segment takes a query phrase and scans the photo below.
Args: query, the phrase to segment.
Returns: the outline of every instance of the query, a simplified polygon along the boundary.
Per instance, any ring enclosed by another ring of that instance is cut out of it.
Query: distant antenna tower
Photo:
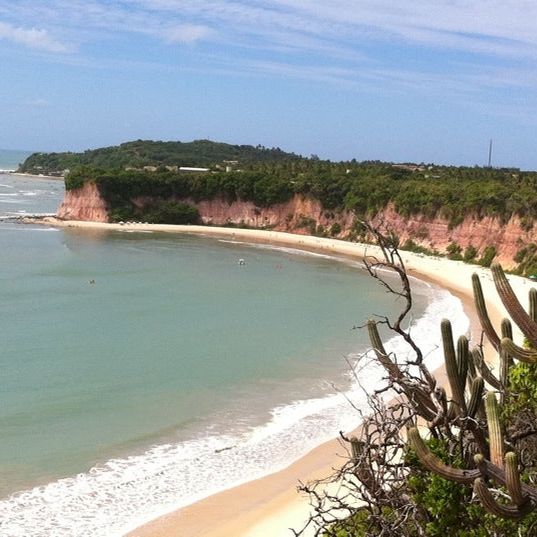
[[[491,139],[489,143],[488,160],[488,168],[491,168],[492,152],[493,144],[493,140]]]

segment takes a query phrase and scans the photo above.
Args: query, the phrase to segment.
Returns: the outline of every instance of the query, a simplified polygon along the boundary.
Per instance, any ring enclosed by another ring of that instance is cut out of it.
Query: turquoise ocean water
[[[63,196],[62,182],[0,174],[0,317],[2,335],[0,397],[0,530],[1,536],[115,536],[166,512],[223,489],[284,467],[317,445],[356,425],[357,417],[346,397],[363,404],[364,396],[349,368],[368,349],[364,330],[352,330],[372,314],[390,313],[398,306],[360,270],[358,263],[282,248],[272,248],[186,235],[68,230],[21,224],[6,217],[20,214],[53,212]],[[455,318],[455,331],[465,332],[467,324],[459,301],[444,291],[416,283],[415,328],[427,350],[435,347],[440,316]],[[378,384],[382,372],[361,364],[359,378],[371,388]],[[439,360],[434,350],[429,360]]]

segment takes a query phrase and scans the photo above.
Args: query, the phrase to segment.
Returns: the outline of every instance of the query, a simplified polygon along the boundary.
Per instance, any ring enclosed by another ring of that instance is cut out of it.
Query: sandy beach
[[[129,533],[130,537],[174,537],[178,536],[231,537],[276,537],[293,535],[289,528],[300,529],[308,517],[309,509],[307,498],[302,497],[295,491],[299,482],[306,482],[329,475],[341,462],[346,453],[345,448],[336,439],[318,447],[284,470],[217,494],[155,520]],[[147,231],[200,234],[240,241],[282,245],[361,259],[365,256],[379,256],[379,249],[374,246],[331,239],[297,235],[281,232],[198,226],[150,225],[146,224],[108,224],[92,222],[64,221],[53,218],[44,218],[38,223],[60,227],[81,228],[98,230]],[[438,284],[460,298],[471,323],[471,338],[477,343],[481,336],[481,330],[474,311],[471,284],[471,274],[476,272],[480,275],[490,314],[496,327],[507,314],[495,290],[490,271],[481,267],[443,258],[429,257],[402,251],[401,255],[409,273],[419,278]],[[532,282],[524,278],[510,276],[510,282],[524,305]],[[495,356],[489,352],[487,357],[490,362],[494,362]],[[520,338],[520,334],[515,334],[515,339]]]
[[[2,170],[1,173],[6,174],[22,177],[27,177],[37,179],[43,179],[64,181],[66,179],[62,176],[55,176],[40,174],[34,174],[22,172],[18,172],[14,170]]]

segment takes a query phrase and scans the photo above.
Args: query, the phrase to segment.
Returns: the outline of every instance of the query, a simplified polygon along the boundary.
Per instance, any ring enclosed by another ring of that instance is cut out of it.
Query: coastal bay
[[[200,502],[163,517],[133,532],[133,536],[144,537],[150,535],[174,536],[186,531],[191,535],[217,537],[279,535],[290,535],[289,527],[300,528],[308,517],[308,504],[306,498],[300,498],[295,489],[297,483],[324,477],[332,472],[341,462],[346,453],[345,449],[335,440],[316,449],[286,469],[270,476],[218,494]],[[258,230],[242,230],[234,228],[217,228],[201,226],[163,226],[136,224],[108,224],[85,222],[49,220],[49,224],[77,228],[130,230],[135,229],[150,229],[173,233],[197,233],[234,240],[307,248],[320,252],[350,256],[361,259],[366,255],[379,255],[378,249],[374,246],[321,238]],[[471,274],[476,271],[481,277],[485,293],[490,299],[491,314],[497,326],[506,313],[496,294],[489,270],[473,265],[438,257],[430,257],[402,251],[403,259],[410,274],[441,286],[451,292],[463,302],[465,314],[472,320],[471,337],[474,342],[480,341],[481,331],[474,312],[471,285]],[[524,301],[530,286],[528,279],[514,276],[509,279],[520,298]],[[433,336],[439,341],[439,325],[429,327]],[[496,358],[489,348],[488,357],[493,365]],[[442,370],[438,369],[437,374],[442,376]],[[449,318],[449,311],[444,312]]]
[[[336,453],[344,454],[336,442],[314,449],[309,463],[301,459],[293,463],[289,470],[282,470],[271,477],[241,485],[239,489],[223,484],[224,491],[183,509],[174,515],[162,519],[149,527],[151,532],[162,531],[170,535],[181,534],[187,526],[192,535],[203,535],[215,530],[215,535],[249,535],[255,530],[260,535],[266,534],[268,523],[277,536],[279,530],[284,536],[290,526],[299,527],[307,513],[304,502],[296,496],[295,487],[299,479],[305,481],[314,477],[324,477],[341,459]],[[13,224],[6,224],[5,231],[23,230],[36,232],[64,228],[68,247],[80,248],[81,241],[97,245],[112,234],[119,245],[125,239],[129,245],[156,237],[169,237],[200,233],[218,241],[221,246],[241,249],[230,260],[236,270],[237,257],[245,252],[266,252],[266,247],[276,252],[279,247],[285,256],[295,257],[301,248],[323,257],[311,257],[331,266],[333,257],[342,256],[348,259],[354,259],[348,267],[349,273],[356,271],[351,265],[365,255],[375,255],[379,252],[372,246],[327,239],[264,231],[190,226],[166,226],[131,224],[107,224],[61,221],[49,218],[35,220],[40,226]],[[441,258],[436,259],[403,252],[403,257],[411,274],[437,282],[463,297],[467,295],[471,272],[477,269],[483,275],[486,291],[490,296],[494,295],[487,270]],[[147,505],[154,516],[173,509],[173,502],[163,508],[155,496]],[[147,520],[147,516],[132,512],[128,526],[133,528]],[[433,339],[439,317],[438,312],[431,317],[430,331]],[[527,291],[526,279],[513,278],[519,291]],[[312,437],[312,448],[320,442],[321,436]],[[465,317],[461,309],[454,312],[464,322]],[[271,270],[279,271],[276,263],[270,265]],[[444,305],[441,314],[450,314]],[[273,485],[268,485],[264,479],[273,480]],[[263,473],[272,472],[270,464]],[[203,514],[211,513],[210,522]],[[223,443],[217,450],[228,447]],[[220,511],[216,507],[217,503],[222,505]],[[185,526],[187,520],[194,525]],[[335,369],[331,364],[327,371]],[[283,461],[282,467],[289,465]]]

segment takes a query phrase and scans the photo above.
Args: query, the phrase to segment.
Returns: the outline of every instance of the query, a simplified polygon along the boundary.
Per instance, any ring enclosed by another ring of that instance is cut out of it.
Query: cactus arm
[[[484,297],[480,280],[478,275],[475,272],[472,276],[472,282],[475,305],[482,328],[487,338],[496,350],[499,349],[500,339],[491,323],[488,313]]]
[[[504,449],[503,438],[500,421],[498,403],[494,392],[488,392],[485,399],[485,405],[489,438],[491,462],[497,466],[503,468]]]
[[[490,370],[485,362],[481,352],[479,349],[472,349],[472,356],[477,369],[485,381],[492,387],[497,390],[501,390],[502,386],[500,382],[493,374]]]
[[[521,305],[506,277],[503,270],[499,264],[494,264],[491,268],[495,285],[498,293],[506,309],[511,317],[519,327],[523,333],[533,344],[537,346],[537,325],[528,314]]]
[[[433,402],[427,393],[419,388],[419,386],[410,386],[406,377],[399,367],[389,356],[385,349],[379,334],[377,325],[374,320],[369,320],[367,324],[371,344],[377,358],[388,374],[391,379],[399,383],[408,399],[413,402],[416,406],[420,415],[428,421],[434,420],[437,412]]]
[[[533,288],[531,288],[529,292],[529,314],[531,318],[534,322],[537,322],[537,289]],[[511,338],[512,340],[512,335]]]
[[[524,505],[528,500],[527,496],[523,495],[519,471],[518,468],[518,458],[515,452],[508,452],[505,456],[505,461],[506,484],[513,502],[515,505],[520,506]]]
[[[475,364],[475,360],[472,352],[468,352],[468,378],[467,382],[471,385],[474,379],[478,376]]]
[[[499,374],[501,383],[503,388],[499,391],[500,401],[501,406],[505,403],[507,394],[506,389],[509,383],[509,370],[511,361],[510,357],[508,353],[502,345],[500,350],[499,357],[499,361],[500,369]]]
[[[476,377],[472,382],[470,392],[470,398],[467,407],[467,412],[469,417],[475,418],[478,410],[482,402],[483,393],[484,389],[484,380],[480,377]]]
[[[503,404],[505,400],[505,389],[508,384],[508,376],[509,368],[514,364],[512,356],[503,349],[500,341],[500,347],[499,351],[500,357],[500,381],[503,387],[500,399],[501,403]],[[502,339],[507,338],[513,341],[513,333],[511,321],[505,317],[501,324],[501,333]]]
[[[514,519],[519,519],[524,517],[528,513],[532,506],[527,501],[524,506],[505,505],[499,504],[495,499],[482,478],[477,478],[474,482],[474,492],[481,502],[484,508],[491,513],[501,518]]]
[[[471,483],[480,476],[480,470],[476,469],[469,470],[453,468],[445,464],[429,450],[416,427],[413,427],[408,430],[408,437],[421,463],[429,470],[448,480],[467,484]]]
[[[474,457],[474,461],[482,476],[490,478],[500,485],[507,487],[507,480],[505,471],[494,465],[489,461],[484,458],[482,454],[476,454]],[[524,483],[521,483],[522,494],[528,496],[534,504],[537,503],[537,489]]]
[[[513,339],[513,334],[511,321],[507,318],[503,318],[501,324],[501,336],[502,338],[507,337],[511,339]]]
[[[463,335],[458,338],[457,344],[457,366],[461,385],[463,389],[466,384],[467,380],[469,365],[469,361],[468,357],[469,353],[469,346],[467,337]]]
[[[451,390],[451,394],[456,406],[455,410],[458,415],[465,415],[467,411],[464,395],[464,384],[461,378],[453,343],[451,324],[448,320],[444,319],[441,323],[441,330],[443,345],[446,370]]]
[[[526,349],[515,344],[511,339],[507,338],[503,338],[501,341],[501,348],[503,352],[504,350],[509,357],[513,357],[520,361],[527,363],[537,363],[537,351],[530,349]]]
[[[377,358],[393,380],[399,380],[403,378],[403,374],[399,367],[389,356],[385,349],[379,334],[377,325],[374,320],[369,320],[367,324],[370,341]]]

